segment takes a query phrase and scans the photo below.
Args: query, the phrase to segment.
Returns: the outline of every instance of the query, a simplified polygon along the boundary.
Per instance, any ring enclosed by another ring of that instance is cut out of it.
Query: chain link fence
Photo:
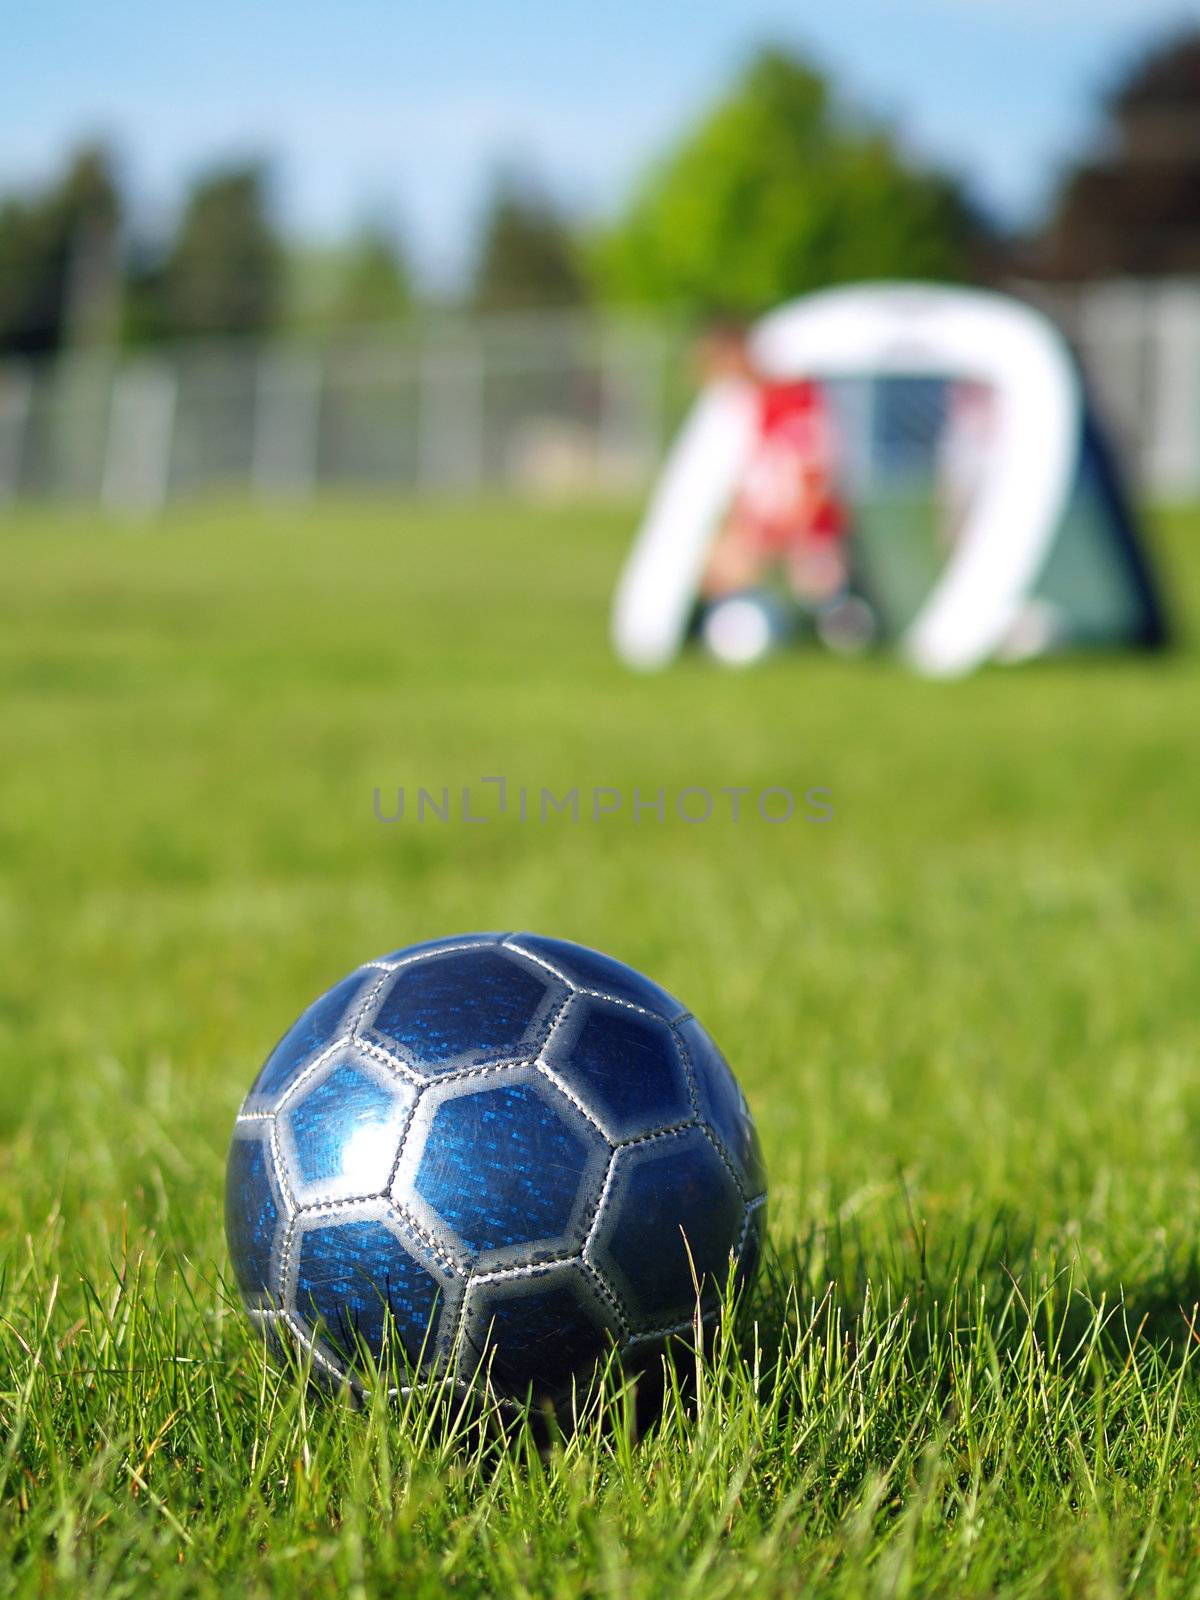
[[[169,347],[146,354],[83,353],[40,364],[9,363],[0,368],[0,503],[44,499],[91,501],[124,511],[151,513],[173,499],[214,492],[302,500],[326,488],[461,492],[495,489],[544,496],[636,491],[647,483],[689,396],[687,341],[682,328],[640,321],[546,314],[483,320],[434,319],[415,327],[357,330],[311,344],[253,345],[220,342]],[[1079,350],[1098,402],[1141,489],[1164,498],[1200,497],[1200,282],[1022,290],[1052,313]]]
[[[634,490],[650,476],[687,392],[681,377],[685,340],[651,324],[544,315],[348,332],[317,344],[261,345],[216,342],[168,347],[146,354],[79,353],[41,364],[8,363],[0,368],[0,502],[58,498],[96,501],[121,510],[153,511],[169,501],[208,491],[303,499],[324,488],[467,492],[495,487],[546,495]]]

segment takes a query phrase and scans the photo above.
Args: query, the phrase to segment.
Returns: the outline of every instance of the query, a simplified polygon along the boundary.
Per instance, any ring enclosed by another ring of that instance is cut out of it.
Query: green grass
[[[743,677],[687,665],[651,681],[626,677],[607,655],[604,606],[627,526],[614,512],[336,505],[290,517],[232,509],[179,512],[155,531],[22,514],[2,527],[0,770],[0,1593],[651,1596],[1192,1593],[1200,1550],[1200,1366],[1191,1325],[1200,1291],[1200,1014],[1197,981],[1200,659],[1089,660],[924,684],[889,662],[789,661]],[[772,1179],[770,1270],[739,1329],[726,1328],[692,1403],[675,1402],[635,1446],[620,1394],[545,1453],[529,1431],[481,1438],[432,1401],[355,1410],[320,1401],[266,1363],[226,1290],[220,1200],[225,1143],[237,1104],[277,1033],[308,1000],[357,961],[418,937],[482,927],[531,927],[605,947],[682,993],[723,1045],[756,1108]],[[603,822],[377,823],[372,790],[470,785],[502,772],[513,786],[828,788],[835,814],[826,825],[613,818]],[[1200,520],[1180,514],[1159,527],[1183,610],[1200,602]]]

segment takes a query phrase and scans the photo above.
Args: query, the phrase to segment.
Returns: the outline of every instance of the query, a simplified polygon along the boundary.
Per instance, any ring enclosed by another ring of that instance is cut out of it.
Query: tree
[[[1101,156],[1082,162],[1065,178],[1044,234],[1033,245],[1028,269],[1042,276],[1078,279],[1115,276],[1159,276],[1200,274],[1200,31],[1174,35],[1149,51],[1106,98]]]
[[[475,309],[489,311],[572,306],[585,298],[585,287],[570,229],[556,207],[529,180],[504,172],[497,178],[485,209],[471,297]]]
[[[62,179],[45,193],[27,200],[11,199],[0,205],[0,351],[24,354],[50,353],[67,343],[95,342],[113,335],[119,279],[117,253],[120,205],[110,160],[100,147],[87,147],[73,157]]]
[[[885,276],[959,277],[968,272],[979,221],[956,184],[943,174],[920,170],[903,156],[887,129],[852,118],[838,106],[824,77],[801,59],[769,49],[753,60],[731,92],[644,181],[620,223],[599,240],[592,259],[597,282],[607,298],[752,313],[805,291],[840,281]]]
[[[339,290],[334,308],[336,320],[348,323],[382,322],[404,316],[411,310],[412,286],[409,271],[403,254],[391,232],[382,226],[372,224],[366,226],[349,242],[340,276]]]
[[[221,171],[202,179],[193,187],[177,234],[158,271],[148,270],[143,279],[148,297],[157,303],[147,320],[150,332],[168,335],[259,335],[273,326],[279,309],[283,283],[283,253],[268,213],[265,172],[258,164]]]

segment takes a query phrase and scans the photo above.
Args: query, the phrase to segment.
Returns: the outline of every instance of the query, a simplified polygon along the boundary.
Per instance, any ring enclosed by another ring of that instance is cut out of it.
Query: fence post
[[[11,363],[0,374],[0,504],[10,504],[16,500],[20,486],[26,434],[32,406],[33,380],[31,370],[27,366]]]
[[[1080,334],[1085,368],[1092,377],[1103,418],[1110,423],[1138,480],[1144,482],[1147,469],[1147,337],[1146,292],[1140,284],[1128,280],[1086,286],[1080,299]]]
[[[599,353],[600,383],[598,431],[597,472],[603,488],[606,480],[622,488],[638,486],[648,478],[664,449],[667,352],[663,332],[646,328],[635,331],[618,326],[601,328]]]
[[[1148,482],[1154,493],[1168,497],[1187,497],[1200,491],[1200,287],[1187,282],[1164,283],[1157,293],[1153,304],[1151,381],[1147,467]]]
[[[101,491],[102,504],[113,509],[151,514],[161,509],[168,497],[178,390],[177,373],[162,361],[145,360],[133,362],[118,370],[113,380]]]
[[[297,499],[310,498],[317,487],[324,369],[323,357],[317,352],[265,350],[260,354],[256,370],[251,474],[254,491],[261,496]]]
[[[452,340],[426,343],[419,352],[417,400],[417,479],[420,487],[474,489],[483,484],[486,469],[484,392],[486,373],[483,343],[477,334],[469,341],[464,333],[456,333]]]

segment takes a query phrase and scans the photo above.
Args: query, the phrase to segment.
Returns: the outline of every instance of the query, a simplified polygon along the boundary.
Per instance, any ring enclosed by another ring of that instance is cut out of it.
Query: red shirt
[[[835,443],[829,406],[818,384],[807,381],[765,383],[759,386],[757,428],[735,507],[735,517],[761,547],[777,550],[813,542],[839,540],[846,532],[846,519],[835,490]]]

